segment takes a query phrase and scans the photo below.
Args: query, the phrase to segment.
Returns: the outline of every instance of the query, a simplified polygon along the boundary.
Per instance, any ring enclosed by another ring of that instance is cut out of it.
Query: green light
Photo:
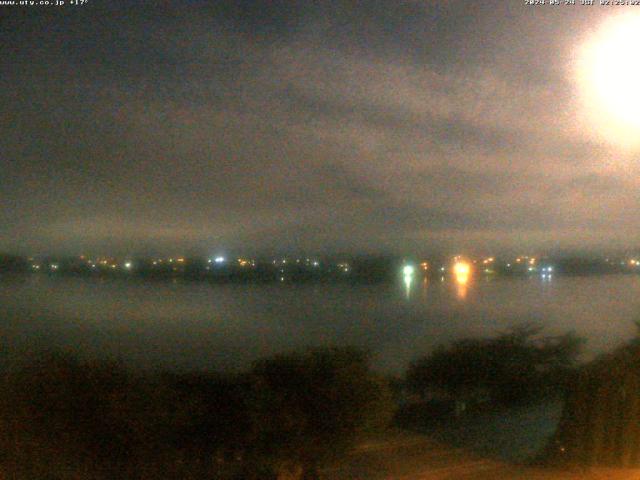
[[[410,265],[407,265],[403,267],[403,273],[405,277],[410,276],[412,276],[414,273],[414,267]]]

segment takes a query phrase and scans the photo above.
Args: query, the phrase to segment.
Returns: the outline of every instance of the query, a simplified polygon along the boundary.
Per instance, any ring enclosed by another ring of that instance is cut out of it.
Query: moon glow
[[[583,45],[578,57],[576,73],[578,82],[582,91],[582,102],[593,126],[610,141],[629,147],[640,147],[640,15],[627,13],[623,15],[615,15],[609,18]]]

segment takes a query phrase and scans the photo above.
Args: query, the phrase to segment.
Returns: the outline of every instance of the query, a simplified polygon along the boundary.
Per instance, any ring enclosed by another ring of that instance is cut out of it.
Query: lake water
[[[490,335],[525,322],[544,325],[549,334],[573,331],[587,339],[588,355],[614,348],[635,335],[634,320],[640,318],[640,276],[626,275],[577,277],[473,279],[465,286],[453,280],[418,282],[408,287],[403,282],[374,285],[216,285],[183,281],[147,282],[136,280],[51,277],[44,275],[0,276],[0,333],[5,352],[54,348],[74,349],[89,355],[109,355],[138,368],[209,369],[236,369],[245,367],[254,359],[276,352],[312,345],[355,345],[369,348],[373,354],[375,366],[386,372],[400,372],[415,358],[430,351],[438,344],[467,336]]]

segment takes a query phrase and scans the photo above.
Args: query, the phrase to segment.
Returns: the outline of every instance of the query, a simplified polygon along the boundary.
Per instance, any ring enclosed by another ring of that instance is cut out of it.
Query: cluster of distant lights
[[[457,294],[460,299],[464,299],[467,294],[468,284],[472,271],[472,264],[460,256],[455,256],[451,268],[457,287]],[[407,298],[409,298],[414,277],[417,272],[417,268],[410,264],[405,264],[402,268],[402,272]],[[421,262],[419,265],[426,282],[426,276],[429,269],[429,262]],[[443,281],[445,280],[444,273],[447,267],[441,266],[439,270],[442,275],[439,280]]]
[[[465,277],[468,278],[471,273],[471,265],[467,262],[458,258],[456,258],[451,269],[456,277],[461,278]],[[407,264],[403,266],[402,273],[405,278],[409,277],[409,278],[413,277],[416,272],[416,268],[412,265]],[[428,271],[429,267],[427,262],[421,262],[420,265],[420,269],[424,272]],[[441,272],[445,272],[447,268],[443,266],[439,268]]]
[[[152,264],[155,266],[159,264],[167,263],[171,264],[176,263],[181,264],[185,262],[185,260],[183,257],[179,257],[174,259],[175,258],[162,259],[162,258],[155,260],[152,261]]]
[[[542,279],[546,279],[548,280],[552,278],[552,274],[554,270],[553,267],[549,266],[545,267],[544,266],[541,270],[541,275]]]
[[[491,274],[495,273],[494,266],[496,262],[495,257],[489,257],[479,260],[469,261],[458,255],[453,258],[450,270],[456,282],[461,285],[466,285],[471,277],[473,270],[472,264],[480,263],[483,268],[482,271],[487,274]],[[537,265],[538,261],[535,257],[521,256],[515,259],[514,263],[520,265],[524,265],[528,273],[539,272],[543,279],[551,279],[554,270],[554,266],[544,266],[540,267]],[[407,264],[402,267],[402,274],[404,279],[405,285],[409,288],[417,269],[412,264]],[[440,280],[444,282],[447,266],[440,266],[439,271],[441,274]],[[429,269],[428,262],[421,262],[419,268],[425,272]],[[636,266],[640,268],[640,260],[630,260],[630,265]],[[513,263],[505,263],[506,268],[511,268]]]
[[[226,258],[223,256],[218,256],[212,259],[208,259],[208,263],[211,264],[211,263],[222,264],[226,263]]]
[[[212,265],[220,267],[224,265],[229,263],[229,260],[224,256],[216,256],[207,260],[208,265],[205,270],[210,270]],[[255,267],[256,265],[255,260],[240,257],[236,259],[237,264],[241,267],[245,268],[246,267]]]
[[[460,284],[466,284],[471,276],[473,268],[471,263],[480,263],[485,273],[489,274],[494,273],[495,257],[489,257],[471,262],[466,260],[461,256],[454,256],[450,268],[455,280]],[[127,260],[121,263],[109,258],[88,259],[80,255],[80,259],[93,269],[100,268],[105,268],[114,270],[120,267],[125,270],[132,271],[135,265],[133,261]],[[535,257],[522,256],[516,258],[513,263],[524,266],[529,273],[538,272],[543,279],[551,279],[555,267],[547,265],[539,267]],[[285,282],[284,267],[288,264],[305,264],[316,268],[320,267],[320,261],[311,258],[290,260],[286,258],[272,260],[273,265],[281,266],[279,280]],[[402,266],[402,273],[405,283],[409,288],[418,270],[426,274],[430,267],[428,262],[424,261],[415,266],[409,263]],[[218,255],[207,260],[207,264],[220,266],[230,263],[236,263],[241,267],[256,267],[255,260],[240,257],[231,261],[223,255]],[[154,266],[166,264],[185,264],[185,257],[171,257],[166,259],[160,258],[151,261]],[[31,266],[33,271],[40,271],[44,268],[52,272],[58,271],[60,267],[58,261],[46,264],[33,263]],[[341,262],[336,264],[337,270],[346,274],[352,270],[349,263]],[[630,266],[640,268],[640,260],[633,258],[626,262]],[[442,266],[439,269],[443,281],[447,267]],[[507,268],[512,268],[513,264],[511,262],[504,264]],[[620,262],[623,266],[625,262]]]
[[[127,260],[121,263],[113,259],[106,258],[88,259],[82,254],[79,259],[89,267],[93,269],[101,268],[116,269],[120,267],[125,270],[133,270],[135,265],[133,261]],[[207,263],[210,265],[222,266],[227,264],[236,262],[241,267],[256,267],[256,260],[240,257],[240,258],[230,260],[224,256],[220,255],[207,259]],[[304,264],[316,268],[320,268],[320,262],[316,259],[309,259],[311,258],[290,260],[284,258],[279,260],[273,259],[272,264],[284,266],[288,264]],[[176,265],[184,264],[186,261],[184,257],[172,257],[168,258],[157,258],[150,261],[153,266],[160,266],[169,264]],[[47,264],[31,263],[32,270],[39,271],[43,268],[47,268],[51,271],[56,271],[60,269],[60,264],[57,262]],[[339,270],[348,274],[351,270],[351,264],[343,262],[336,265]]]
[[[106,268],[114,270],[118,268],[118,263],[112,260],[100,259],[93,260],[91,259],[87,259],[81,255],[80,260],[92,269],[102,268]],[[48,268],[48,270],[54,272],[60,270],[60,263],[56,262],[52,262],[47,264],[32,263],[31,266],[32,270],[36,271],[40,271],[44,268]],[[120,266],[127,270],[131,270],[134,264],[130,261],[126,261]]]
[[[135,266],[134,262],[131,260],[127,260],[120,262],[114,259],[100,257],[93,259],[81,255],[79,259],[82,263],[94,270],[101,269],[115,270],[120,268],[131,272]],[[57,271],[61,268],[60,263],[55,262],[41,264],[39,263],[32,263],[30,268],[34,271],[40,271],[44,268],[50,271]],[[153,260],[152,263],[154,266],[165,263],[184,263],[185,259],[181,257],[176,258],[162,259]]]
[[[349,272],[351,267],[350,266],[348,263],[338,263],[337,265],[338,269],[345,273],[347,273]]]
[[[299,264],[304,263],[302,264],[311,265],[315,267],[319,267],[321,263],[317,260],[308,258],[304,259],[299,258],[292,260],[285,258],[280,259],[273,259],[272,262],[273,265]]]

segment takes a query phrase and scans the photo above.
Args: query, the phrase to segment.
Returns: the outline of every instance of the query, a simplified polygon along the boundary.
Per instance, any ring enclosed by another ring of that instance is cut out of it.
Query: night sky
[[[640,246],[639,173],[636,125],[599,109],[579,73],[582,53],[613,16],[640,14],[640,7],[525,6],[523,1],[312,1],[112,2],[92,0],[84,7],[0,7],[0,250],[24,253],[184,252],[232,249],[259,252],[277,251],[422,252],[432,249],[477,251]],[[620,83],[640,85],[640,78],[620,78]]]

